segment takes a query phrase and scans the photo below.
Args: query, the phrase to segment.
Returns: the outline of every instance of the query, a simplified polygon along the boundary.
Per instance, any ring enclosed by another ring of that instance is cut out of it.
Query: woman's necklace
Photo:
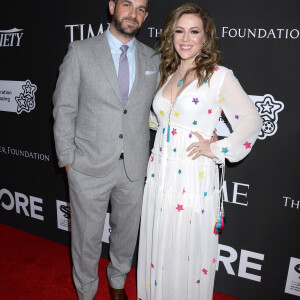
[[[174,102],[173,99],[173,84],[171,84],[171,108],[170,108],[168,124],[167,131],[167,142],[170,142],[170,119],[172,111],[176,103],[176,102],[178,96],[178,92],[174,99]],[[177,87],[180,87],[182,83],[183,79],[183,78],[177,83]]]
[[[179,65],[179,73],[181,80],[180,78],[177,84],[177,87],[180,87],[183,82],[183,77],[181,75],[180,70],[180,66],[182,65]]]

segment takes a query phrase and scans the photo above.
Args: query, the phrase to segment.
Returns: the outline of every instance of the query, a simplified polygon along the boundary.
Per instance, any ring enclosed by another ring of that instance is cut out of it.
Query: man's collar
[[[119,49],[123,44],[120,40],[115,37],[110,33],[109,29],[107,29],[106,32],[107,38],[110,45],[113,49]],[[135,38],[134,37],[131,41],[126,44],[127,45],[129,46],[129,50],[132,50],[134,47],[135,42]]]

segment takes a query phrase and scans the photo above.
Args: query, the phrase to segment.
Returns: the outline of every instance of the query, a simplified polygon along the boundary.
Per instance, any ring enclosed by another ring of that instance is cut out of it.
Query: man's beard
[[[112,22],[114,25],[117,31],[121,34],[127,37],[131,37],[129,38],[136,36],[136,35],[139,31],[141,27],[136,19],[128,17],[121,19],[123,20],[118,20],[116,16],[114,15],[113,14]],[[121,21],[128,20],[136,23],[137,25],[136,29],[132,31],[129,30],[131,29],[125,28],[123,26]]]

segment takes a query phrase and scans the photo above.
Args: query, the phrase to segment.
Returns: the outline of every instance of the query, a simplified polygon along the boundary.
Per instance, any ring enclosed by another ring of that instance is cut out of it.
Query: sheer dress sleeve
[[[226,73],[224,80],[220,89],[220,93],[217,102],[225,114],[233,130],[233,132],[227,137],[221,140],[215,142],[210,145],[212,151],[216,157],[215,161],[218,163],[224,163],[225,158],[232,162],[236,162],[241,160],[246,157],[251,150],[260,132],[262,124],[262,121],[254,104],[245,92],[231,71]]]

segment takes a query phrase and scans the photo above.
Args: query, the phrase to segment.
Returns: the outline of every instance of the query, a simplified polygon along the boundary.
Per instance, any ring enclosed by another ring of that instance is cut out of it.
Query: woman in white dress
[[[160,67],[161,77],[160,88],[153,102],[153,109],[158,125],[154,146],[149,161],[143,204],[138,261],[138,300],[203,300],[212,299],[218,243],[218,236],[214,228],[219,206],[219,177],[218,164],[224,164],[225,158],[232,162],[240,161],[249,153],[261,129],[262,122],[254,105],[230,70],[218,65],[221,57],[217,47],[217,38],[214,24],[208,12],[194,4],[185,4],[171,13],[160,36],[158,51],[163,58]],[[234,131],[228,137],[218,141],[212,139],[214,129],[223,110]],[[150,126],[155,127],[156,120],[151,119]]]

